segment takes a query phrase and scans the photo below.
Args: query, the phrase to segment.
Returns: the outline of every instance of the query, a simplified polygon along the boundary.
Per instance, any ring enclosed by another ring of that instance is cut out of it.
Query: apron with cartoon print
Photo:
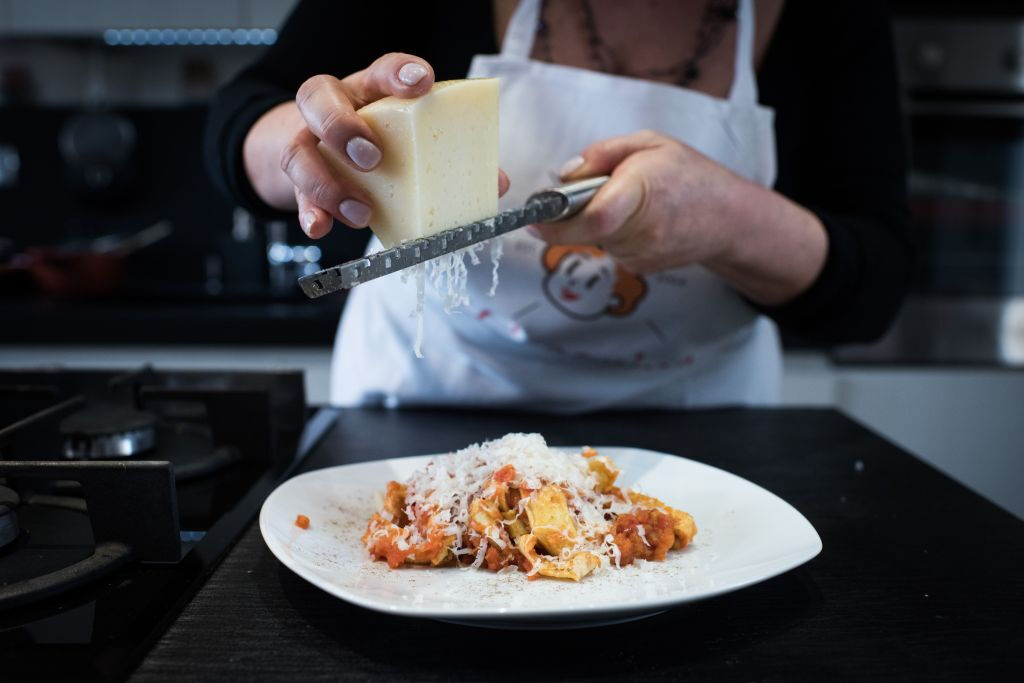
[[[424,313],[423,359],[413,356],[415,287],[395,275],[358,286],[351,292],[344,312],[333,359],[331,397],[334,404],[518,406],[538,410],[573,412],[610,407],[675,407],[734,404],[763,404],[776,402],[781,371],[780,346],[774,324],[758,314],[721,280],[698,265],[642,276],[626,272],[597,247],[548,245],[521,229],[503,237],[498,287],[491,297],[491,266],[485,255],[478,266],[469,265],[470,305],[445,314],[441,296],[428,285]],[[500,164],[513,182],[501,208],[519,206],[533,190],[558,183],[556,168],[595,141],[648,128],[678,139],[746,178],[770,187],[776,174],[772,110],[758,105],[753,59],[754,21],[752,0],[739,1],[734,80],[727,100],[676,86],[530,60],[540,0],[522,0],[510,21],[500,55],[475,57],[468,77],[500,77]]]

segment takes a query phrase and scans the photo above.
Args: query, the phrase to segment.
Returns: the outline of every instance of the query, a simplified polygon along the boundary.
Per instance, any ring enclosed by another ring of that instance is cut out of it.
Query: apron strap
[[[735,52],[734,77],[729,96],[729,100],[752,104],[757,104],[758,92],[754,63],[754,44],[756,23],[753,0],[740,0],[737,17],[737,34]]]
[[[520,0],[508,24],[501,49],[501,56],[521,60],[527,60],[532,50],[540,12],[540,0]]]
[[[737,35],[735,52],[734,76],[729,96],[729,100],[752,104],[757,102],[758,94],[753,55],[756,23],[753,0],[740,0],[737,15]],[[527,60],[532,50],[539,18],[540,0],[520,0],[511,18],[505,34],[500,54],[504,57],[520,60]]]

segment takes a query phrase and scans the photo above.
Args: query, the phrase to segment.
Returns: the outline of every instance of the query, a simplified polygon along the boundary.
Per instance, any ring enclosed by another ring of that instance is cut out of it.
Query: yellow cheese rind
[[[373,130],[382,147],[382,160],[378,167],[368,172],[357,171],[321,143],[320,150],[340,175],[363,189],[374,201],[371,228],[386,248],[404,241],[428,236],[444,230],[495,215],[498,208],[497,184],[498,166],[498,80],[489,78],[437,82],[427,95],[416,99],[384,98],[368,105],[357,112]]]

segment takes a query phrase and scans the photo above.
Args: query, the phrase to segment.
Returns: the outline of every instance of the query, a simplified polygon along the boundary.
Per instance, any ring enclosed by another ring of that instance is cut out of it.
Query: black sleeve
[[[225,194],[253,213],[267,218],[289,215],[266,206],[253,191],[243,167],[242,147],[246,134],[259,117],[270,108],[293,98],[301,83],[313,75],[325,73],[342,77],[364,68],[387,52],[406,52],[423,57],[431,63],[439,80],[464,77],[473,54],[496,52],[490,3],[479,0],[447,0],[443,2],[390,3],[378,2],[347,2],[343,0],[301,0],[278,33],[278,40],[265,53],[218,92],[211,105],[204,141],[205,159],[209,174]]]
[[[298,88],[310,76],[323,73],[343,76],[366,67],[384,53],[398,49],[388,44],[402,40],[389,40],[371,27],[387,26],[379,10],[369,9],[384,3],[344,2],[337,0],[302,0],[278,32],[278,39],[257,61],[245,69],[217,93],[212,103],[205,132],[204,151],[208,172],[220,189],[246,209],[260,216],[270,218],[290,215],[267,206],[255,193],[244,170],[241,151],[246,134],[261,115],[278,104],[293,99]]]
[[[886,15],[875,3],[788,1],[759,75],[763,102],[775,107],[780,172],[775,189],[815,212],[826,229],[829,245],[824,269],[809,289],[784,306],[759,308],[790,334],[812,343],[829,344],[874,340],[886,332],[910,286],[915,254],[909,232],[906,189],[907,154],[890,28]]]

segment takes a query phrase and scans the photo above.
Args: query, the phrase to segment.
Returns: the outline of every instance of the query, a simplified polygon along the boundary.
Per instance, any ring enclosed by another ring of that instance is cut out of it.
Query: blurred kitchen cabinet
[[[0,4],[0,30],[13,35],[64,36],[98,35],[107,28],[223,28],[276,27],[291,8],[292,2],[285,0],[177,0],[170,2],[131,0],[3,0]]]
[[[243,0],[243,12],[248,12],[248,23],[242,27],[249,28],[279,28],[299,0]]]

